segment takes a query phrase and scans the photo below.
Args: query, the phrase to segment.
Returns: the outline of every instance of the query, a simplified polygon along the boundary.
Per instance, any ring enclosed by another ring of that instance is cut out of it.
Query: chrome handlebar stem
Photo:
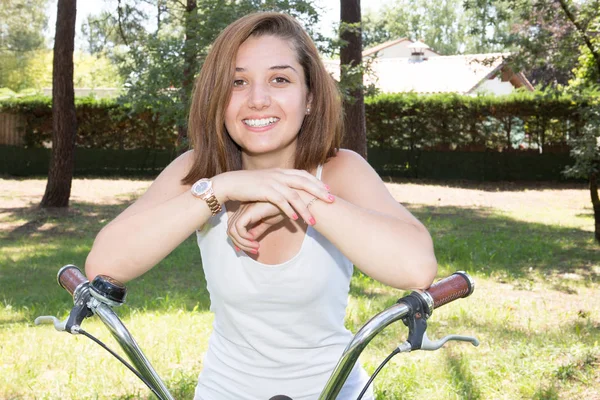
[[[111,333],[138,371],[152,386],[160,396],[162,400],[174,400],[168,389],[129,332],[113,310],[107,305],[92,297],[88,304],[89,308],[97,315],[108,328]]]
[[[392,323],[398,321],[408,314],[409,310],[408,306],[404,304],[396,304],[373,317],[360,329],[346,348],[343,353],[328,381],[324,389],[319,396],[319,400],[335,400],[350,373],[362,352],[372,339],[386,327]]]

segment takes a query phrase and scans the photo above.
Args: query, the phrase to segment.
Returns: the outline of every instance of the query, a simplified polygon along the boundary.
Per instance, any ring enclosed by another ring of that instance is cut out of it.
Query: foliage
[[[414,40],[420,40],[428,45],[435,51],[443,55],[451,55],[461,53],[476,53],[500,51],[505,49],[502,39],[508,34],[509,22],[495,17],[499,13],[506,13],[503,3],[495,2],[493,6],[485,7],[471,7],[469,1],[457,0],[435,0],[426,2],[415,0],[396,0],[387,5],[378,13],[367,13],[363,21],[363,41],[366,48],[391,40],[404,37]]]
[[[20,76],[30,63],[35,63],[40,51],[45,48],[45,39],[43,33],[47,25],[47,17],[44,12],[48,0],[14,0],[9,2],[5,1],[0,3],[0,87],[6,87],[16,91],[30,87],[31,81],[34,75],[27,71],[23,80]]]
[[[210,45],[221,31],[234,20],[253,11],[266,10],[285,11],[299,18],[310,31],[319,19],[318,11],[311,0],[240,0],[236,1],[216,0],[203,0],[182,2],[174,0],[144,2],[151,7],[142,7],[140,0],[121,1],[117,10],[88,20],[86,31],[90,50],[96,52],[104,51],[116,62],[123,80],[126,92],[120,101],[129,104],[137,111],[149,108],[160,111],[161,122],[182,126],[186,125],[190,94],[194,77],[199,71]],[[154,17],[158,20],[155,27],[147,28],[145,21]]]
[[[519,149],[537,152],[566,152],[568,138],[578,138],[582,128],[582,107],[587,110],[589,101],[596,101],[600,96],[589,94],[578,96],[548,92],[531,93],[519,92],[506,97],[488,96],[471,97],[452,94],[441,94],[426,96],[414,94],[383,94],[365,99],[368,140],[370,146],[406,149],[425,149],[478,151],[489,149],[506,151]],[[145,108],[141,110],[114,100],[96,100],[89,98],[78,98],[76,102],[80,132],[77,137],[77,146],[89,148],[151,148],[155,149],[170,148],[175,144],[174,121],[161,116],[162,109]],[[38,147],[49,141],[51,136],[51,99],[43,97],[25,97],[0,101],[0,112],[22,113],[27,120],[26,142],[28,146]]]
[[[38,91],[52,87],[52,63],[53,55],[51,49],[29,50],[27,59],[23,60],[12,57],[3,64],[9,69],[5,72],[5,87],[19,92],[25,89],[34,89]],[[79,52],[74,53],[74,87],[79,88],[94,88],[103,87],[120,88],[123,83],[117,68],[105,54],[101,53],[91,54]]]
[[[114,100],[99,100],[89,97],[85,98],[77,98],[75,103],[76,107],[78,126],[76,141],[76,146],[82,148],[109,149],[135,149],[139,148],[158,149],[169,149],[173,148],[176,136],[173,124],[159,123],[160,114],[149,109],[135,110],[129,105],[119,103]],[[36,97],[16,98],[0,102],[0,112],[17,113],[24,115],[26,119],[24,137],[25,147],[47,147],[52,141],[52,113],[51,99],[43,96]]]
[[[507,151],[519,149],[538,152],[567,151],[567,138],[576,133],[580,126],[579,105],[570,96],[549,92],[517,92],[508,96],[481,96],[475,97],[452,94],[440,94],[425,96],[414,94],[386,94],[367,99],[366,110],[369,142],[371,146],[398,148],[410,150],[419,149],[434,149],[482,151],[488,149]]]
[[[465,0],[465,7],[474,11],[488,9],[493,11],[493,19],[496,24],[508,24],[510,31],[500,39],[504,47],[515,55],[512,61],[515,70],[523,71],[530,81],[536,86],[541,88],[550,86],[557,88],[568,84],[570,80],[574,78],[573,69],[577,66],[579,57],[581,53],[582,37],[563,9],[562,2],[569,9],[573,11],[586,28],[593,32],[593,22],[597,19],[600,12],[600,0],[595,0]],[[487,43],[498,43],[484,35],[480,39]],[[511,12],[498,12],[499,10],[509,11]]]
[[[575,161],[574,164],[565,170],[565,175],[569,177],[586,178],[600,174],[600,90],[594,89],[583,92],[578,92],[574,96],[581,99],[580,116],[583,122],[579,135],[570,136],[569,143],[571,150],[571,154]]]

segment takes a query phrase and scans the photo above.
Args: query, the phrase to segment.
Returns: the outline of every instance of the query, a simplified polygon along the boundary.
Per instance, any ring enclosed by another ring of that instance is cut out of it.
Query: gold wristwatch
[[[215,196],[214,192],[212,188],[212,181],[206,178],[204,178],[199,180],[192,185],[191,190],[192,195],[206,201],[207,204],[212,214],[215,215],[222,211],[221,206]]]

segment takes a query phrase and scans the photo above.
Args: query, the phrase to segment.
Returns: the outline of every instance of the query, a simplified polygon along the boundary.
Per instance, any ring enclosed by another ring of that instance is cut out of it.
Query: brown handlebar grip
[[[66,265],[60,269],[57,275],[57,279],[60,286],[67,290],[72,296],[79,285],[80,286],[83,283],[88,282],[88,280],[85,276],[76,266],[72,265]]]
[[[431,286],[427,291],[432,298],[434,308],[437,308],[459,298],[470,296],[474,290],[474,283],[467,273],[459,271],[440,281]]]

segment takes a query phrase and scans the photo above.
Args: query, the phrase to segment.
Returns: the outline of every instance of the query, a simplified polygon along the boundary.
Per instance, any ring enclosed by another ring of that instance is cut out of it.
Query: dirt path
[[[592,211],[588,191],[584,184],[579,185],[569,184],[540,184],[484,183],[476,184],[470,183],[452,184],[425,182],[401,182],[395,183],[387,182],[386,185],[394,197],[403,204],[411,204],[470,207],[483,207],[504,210],[526,207],[549,207]],[[102,179],[74,179],[71,200],[104,204],[114,204],[141,193],[151,184],[150,180]],[[41,179],[13,180],[9,179],[0,179],[0,208],[32,206],[39,202],[44,192],[46,181]]]

